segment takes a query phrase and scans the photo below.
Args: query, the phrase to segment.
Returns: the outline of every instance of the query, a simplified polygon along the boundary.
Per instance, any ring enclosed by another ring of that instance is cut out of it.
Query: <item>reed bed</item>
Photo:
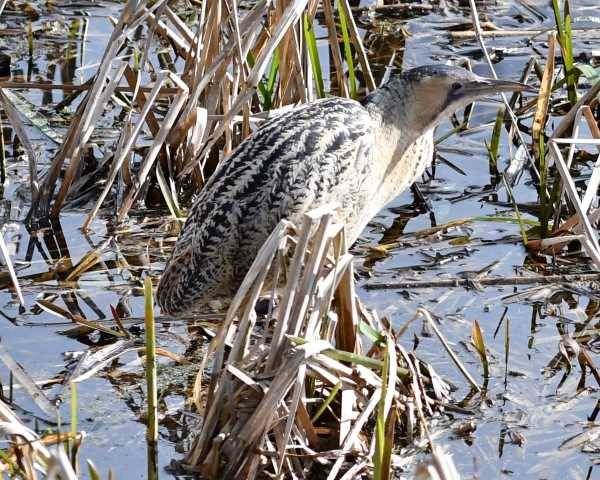
[[[177,218],[181,216],[180,200],[189,199],[190,191],[199,190],[218,162],[252,131],[253,126],[277,109],[334,93],[357,97],[361,88],[357,79],[359,73],[367,90],[374,90],[375,84],[348,0],[339,0],[335,9],[331,0],[264,0],[240,5],[239,0],[223,0],[201,3],[197,13],[197,27],[192,31],[165,0],[154,2],[128,0],[115,25],[96,74],[87,84],[75,89],[69,102],[82,93],[71,125],[49,167],[40,176],[37,157],[29,142],[9,96],[3,94],[2,99],[12,125],[28,152],[32,203],[29,219],[33,225],[57,217],[65,206],[84,197],[94,204],[82,225],[86,230],[102,208],[111,200],[117,221],[121,222],[150,189],[158,189],[171,213]],[[322,70],[313,24],[316,14],[323,15],[333,65],[328,77]],[[118,117],[121,135],[113,142],[96,143],[91,141],[97,124]],[[99,149],[102,159],[90,173],[85,160],[94,149]]]
[[[204,478],[325,478],[329,479],[370,478],[391,478],[393,467],[406,466],[412,456],[401,453],[410,446],[433,447],[428,431],[428,418],[441,412],[450,400],[450,386],[428,365],[404,349],[399,341],[408,324],[395,329],[361,304],[354,290],[352,255],[348,253],[343,227],[333,221],[333,210],[320,210],[307,214],[300,229],[283,220],[262,248],[229,309],[225,319],[210,346],[196,382],[194,402],[203,415],[203,424],[185,461],[186,467],[202,474]],[[420,309],[410,322],[420,318],[430,324],[475,391],[479,387],[450,349],[428,312]],[[258,317],[254,307],[265,284],[278,285],[281,279],[282,289],[265,288],[271,292],[264,300],[270,305],[268,314]],[[455,478],[447,459],[435,465],[448,465],[445,478]],[[210,363],[210,372],[206,378],[204,372]]]

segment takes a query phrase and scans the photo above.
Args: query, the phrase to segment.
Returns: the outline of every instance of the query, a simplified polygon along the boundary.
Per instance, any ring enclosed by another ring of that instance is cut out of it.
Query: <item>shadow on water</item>
[[[547,271],[545,260],[528,257],[521,244],[518,224],[493,220],[513,210],[503,190],[501,194],[484,145],[491,135],[491,127],[448,137],[438,144],[438,154],[444,159],[426,174],[419,193],[405,192],[373,221],[355,248],[364,302],[400,325],[422,304],[436,316],[447,338],[471,372],[481,372],[479,357],[469,340],[474,319],[482,326],[491,368],[485,395],[471,395],[425,325],[411,325],[411,343],[420,356],[457,385],[455,409],[433,423],[438,442],[448,447],[464,476],[547,478],[561,475],[592,479],[600,450],[592,433],[585,440],[580,436],[595,429],[600,379],[594,365],[598,351],[599,289],[563,284],[542,287],[480,286],[475,282],[468,288],[433,287],[436,279],[475,277],[488,265],[493,275],[510,277],[522,269]],[[158,280],[179,228],[160,211],[138,213],[119,227],[97,220],[87,235],[80,230],[88,197],[75,199],[58,222],[32,232],[24,224],[29,198],[23,182],[27,169],[21,146],[13,142],[12,133],[5,126],[9,176],[0,205],[4,231],[25,296],[26,306],[20,306],[4,270],[0,275],[0,335],[3,344],[31,377],[40,381],[48,397],[68,403],[68,392],[64,387],[74,361],[88,348],[96,349],[115,343],[111,331],[127,330],[132,351],[111,362],[79,386],[80,428],[88,433],[81,456],[93,459],[103,472],[112,467],[120,478],[146,477],[144,412],[145,394],[140,352],[143,311],[142,272]],[[120,4],[81,2],[76,6],[61,5],[43,12],[40,18],[27,20],[25,12],[5,12],[3,20],[15,37],[3,40],[4,51],[12,56],[12,79],[69,84],[90,78],[101,55],[111,27],[108,17],[119,12]],[[366,2],[354,2],[357,21],[363,29],[378,81],[384,76],[386,69],[469,57],[478,73],[487,74],[475,40],[451,40],[446,33],[471,22],[462,2],[444,1],[413,9],[366,10]],[[193,381],[211,323],[199,318],[187,321],[158,317],[158,340],[165,353],[159,361],[160,425],[157,458],[159,473],[189,448],[190,434],[201,419],[181,408]],[[56,111],[56,105],[76,109],[78,96],[50,90],[14,91],[29,119],[33,119],[37,108],[54,120],[43,128],[30,125],[29,132],[43,163],[57,147],[52,135],[65,134],[69,119]],[[480,8],[500,28],[540,30],[554,26],[551,8],[545,2],[507,1]],[[499,37],[490,42],[499,77],[518,78],[531,55],[546,48],[542,36],[534,38]],[[593,42],[600,40],[600,31],[593,30],[600,20],[600,9],[593,0],[573,4],[576,25],[593,29],[575,45],[577,54],[592,55]],[[25,393],[11,383],[6,369],[0,368],[3,393],[35,428],[53,427]],[[417,289],[371,290],[368,284],[409,278],[432,282],[432,286]],[[473,110],[470,125],[493,124],[499,106],[484,102]],[[523,180],[514,188],[520,202],[537,202],[535,188]],[[22,26],[31,23],[35,49],[29,51]],[[439,127],[439,139],[462,122],[456,119]],[[504,168],[509,157],[505,143],[499,159]],[[556,267],[571,271],[586,267],[575,263]],[[114,136],[111,124],[103,126],[101,135]],[[381,251],[365,245],[394,245]],[[61,417],[68,418],[68,406],[61,406]],[[92,150],[88,161],[97,161]]]

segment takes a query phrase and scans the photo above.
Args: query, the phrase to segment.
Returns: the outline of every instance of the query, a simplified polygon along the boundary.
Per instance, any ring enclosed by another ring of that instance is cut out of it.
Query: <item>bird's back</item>
[[[294,221],[307,210],[335,201],[341,204],[342,221],[352,221],[352,217],[358,215],[369,189],[362,183],[369,178],[370,156],[374,140],[374,125],[371,117],[357,101],[338,98],[331,98],[306,104],[270,120],[241,144],[213,175],[195,201],[163,275],[158,290],[158,300],[164,312],[177,313],[222,297],[230,297],[235,293],[261,246],[281,219],[286,218]]]

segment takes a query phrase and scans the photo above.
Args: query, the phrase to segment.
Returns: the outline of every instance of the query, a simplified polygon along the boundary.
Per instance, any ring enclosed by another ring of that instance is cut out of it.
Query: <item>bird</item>
[[[360,101],[338,97],[328,97],[303,104],[266,121],[222,161],[196,198],[161,277],[157,291],[157,299],[163,313],[174,315],[201,310],[214,301],[231,299],[248,271],[258,251],[273,230],[282,219],[298,223],[305,212],[321,206],[335,204],[335,219],[345,224],[348,244],[352,244],[375,215],[388,203],[419,179],[433,159],[433,130],[444,118],[480,98],[503,92],[532,90],[529,86],[518,82],[481,77],[464,68],[446,65],[424,65],[392,74],[386,83]]]

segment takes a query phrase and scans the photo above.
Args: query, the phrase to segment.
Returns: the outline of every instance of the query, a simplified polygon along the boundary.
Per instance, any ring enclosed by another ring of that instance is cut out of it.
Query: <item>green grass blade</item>
[[[330,404],[335,398],[342,386],[342,382],[338,382],[333,388],[330,393],[325,400],[311,419],[311,423],[315,423],[325,411]]]
[[[310,21],[306,12],[303,15],[303,24],[306,43],[313,74],[318,97],[322,99],[325,95],[324,88],[324,84],[321,67],[317,46],[316,38],[314,33],[312,21]]]
[[[156,344],[152,284],[150,277],[145,277],[144,282],[145,314],[146,360],[145,364],[147,387],[147,435],[148,457],[148,479],[153,480],[158,479],[157,465],[156,460],[156,447],[158,436],[157,383]]]
[[[564,16],[561,12],[558,0],[552,0],[552,5],[558,37],[561,48],[563,58],[565,73],[565,78],[567,86],[567,92],[569,101],[573,106],[577,101],[577,92],[576,88],[577,78],[576,71],[574,65],[572,34],[571,18],[569,1],[565,0],[564,7]]]
[[[381,373],[381,378],[382,388],[381,395],[377,409],[377,414],[375,428],[375,449],[373,458],[374,472],[373,476],[374,480],[380,480],[384,479],[383,456],[385,450],[386,436],[386,425],[385,404],[386,392],[388,383],[389,367],[389,356],[386,345],[383,350],[383,365]]]
[[[502,180],[504,185],[506,189],[510,200],[513,205],[519,226],[520,231],[522,238],[523,243],[525,246],[528,242],[527,235],[522,217],[521,218],[520,212],[511,188],[506,179],[502,174]]]

